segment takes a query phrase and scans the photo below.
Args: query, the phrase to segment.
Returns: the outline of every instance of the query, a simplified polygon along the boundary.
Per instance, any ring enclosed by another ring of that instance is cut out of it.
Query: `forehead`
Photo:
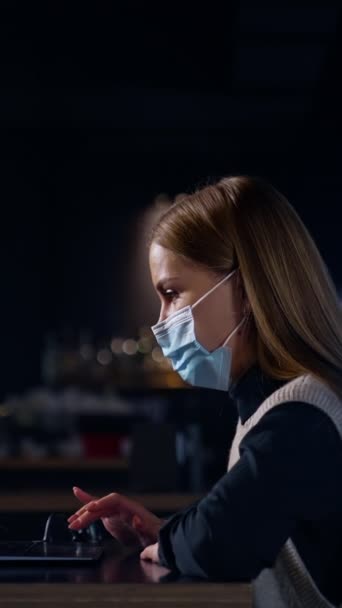
[[[193,264],[187,261],[182,257],[156,243],[152,243],[149,253],[149,259],[152,278],[154,283],[163,278],[170,276],[178,275],[191,272],[195,272],[195,268]]]

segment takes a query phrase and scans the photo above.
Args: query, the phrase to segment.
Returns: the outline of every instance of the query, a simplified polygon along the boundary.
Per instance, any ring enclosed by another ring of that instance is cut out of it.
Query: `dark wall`
[[[3,3],[0,22],[1,70],[0,156],[1,160],[1,356],[0,393],[20,391],[39,381],[40,352],[46,330],[68,325],[78,330],[88,326],[98,336],[134,331],[134,309],[127,305],[129,261],[136,221],[158,193],[175,194],[225,174],[250,173],[268,178],[289,197],[312,232],[338,285],[342,285],[340,254],[340,186],[341,130],[339,75],[341,71],[340,13],[334,6],[321,3],[289,9],[281,2],[277,11],[267,2],[256,12],[254,3],[238,2],[226,3],[227,14],[208,9],[178,13],[170,7],[159,14],[138,2],[118,3],[101,1],[89,8],[61,2],[38,5]]]

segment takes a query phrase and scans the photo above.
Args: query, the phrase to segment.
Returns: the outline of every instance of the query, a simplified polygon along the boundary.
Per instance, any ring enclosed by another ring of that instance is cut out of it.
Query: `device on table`
[[[48,518],[45,526],[43,538],[36,540],[0,540],[0,562],[73,562],[92,563],[98,561],[103,553],[103,537],[101,528],[93,524],[84,530],[76,531],[72,531],[68,528],[67,521],[67,515],[60,513],[52,513]]]

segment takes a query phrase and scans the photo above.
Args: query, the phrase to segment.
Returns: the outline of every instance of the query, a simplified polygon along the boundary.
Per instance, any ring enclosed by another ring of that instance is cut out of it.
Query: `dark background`
[[[74,2],[17,3],[13,1],[0,3],[1,241],[0,396],[17,393],[40,382],[40,355],[46,331],[67,326],[76,331],[89,327],[96,336],[135,333],[134,312],[140,308],[134,289],[134,267],[129,262],[135,236],[133,228],[142,213],[162,191],[172,196],[225,174],[249,173],[267,178],[288,196],[313,234],[338,287],[342,286],[340,251],[341,149],[341,3],[230,2],[192,6],[161,3],[158,8],[140,1],[79,3]]]

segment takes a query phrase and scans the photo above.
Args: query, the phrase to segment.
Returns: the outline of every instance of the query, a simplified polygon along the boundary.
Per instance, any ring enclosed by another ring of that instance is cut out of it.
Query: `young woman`
[[[183,198],[167,210],[154,229],[150,249],[151,278],[161,300],[160,319],[153,329],[157,340],[176,371],[190,384],[227,391],[236,402],[239,418],[226,472],[205,498],[166,521],[161,520],[138,504],[117,493],[96,499],[77,487],[73,491],[84,506],[70,518],[70,527],[80,529],[100,517],[108,531],[122,541],[133,529],[145,548],[140,555],[186,575],[217,580],[252,580],[255,588],[255,606],[294,606],[313,607],[338,605],[342,598],[342,405],[342,313],[334,286],[313,240],[289,202],[268,183],[248,177],[235,177],[224,179]]]

